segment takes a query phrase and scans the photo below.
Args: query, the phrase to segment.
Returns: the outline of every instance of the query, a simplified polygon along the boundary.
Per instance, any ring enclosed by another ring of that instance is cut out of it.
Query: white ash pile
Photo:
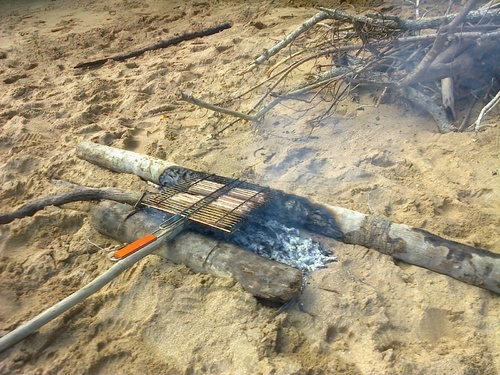
[[[261,217],[252,217],[252,219],[243,224],[241,228],[230,235],[221,235],[224,239],[264,257],[274,260],[299,269],[304,275],[317,269],[323,268],[337,259],[330,250],[324,248],[322,244],[309,238],[303,237],[297,228],[289,227],[273,219],[267,220]]]

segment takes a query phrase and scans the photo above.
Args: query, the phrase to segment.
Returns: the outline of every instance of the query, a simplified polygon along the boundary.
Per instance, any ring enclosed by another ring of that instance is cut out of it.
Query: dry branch
[[[75,69],[82,68],[89,68],[93,67],[96,68],[101,66],[110,60],[118,61],[122,61],[130,58],[137,57],[149,51],[165,48],[186,41],[206,36],[212,35],[229,28],[232,27],[232,23],[228,22],[223,24],[209,28],[189,33],[186,33],[179,36],[160,41],[161,42],[155,44],[126,54],[109,57],[93,61],[78,64],[74,67]]]
[[[439,237],[423,230],[402,224],[396,224],[385,218],[369,215],[339,207],[312,202],[307,199],[274,190],[274,198],[267,208],[274,214],[278,214],[282,220],[287,221],[291,220],[309,230],[353,244],[364,246],[392,256],[403,261],[445,274],[467,283],[500,293],[500,255],[481,249],[465,245]],[[105,156],[110,154],[108,146],[95,145],[95,149],[92,153],[92,162],[104,166],[113,170],[113,165]],[[115,157],[116,169],[123,170],[122,161]],[[158,184],[157,175],[150,175],[147,179]],[[92,146],[86,145],[85,150],[92,151]],[[125,152],[125,157],[130,160],[130,152]],[[79,152],[81,158],[86,159],[85,153]],[[145,156],[136,154],[139,160]],[[115,150],[112,154],[118,155],[119,150]]]
[[[474,124],[474,130],[479,131],[483,126],[480,125],[482,120],[484,116],[494,108],[500,101],[500,90],[493,98],[492,100],[483,107],[477,119]]]
[[[190,103],[198,106],[204,108],[211,110],[215,112],[222,113],[243,119],[249,121],[254,121],[256,120],[255,116],[251,116],[243,113],[231,110],[214,105],[206,102],[200,99],[196,98],[189,94],[185,93],[181,91],[180,94],[180,99]]]
[[[314,16],[307,21],[303,23],[300,27],[295,30],[288,36],[272,48],[268,50],[266,50],[257,58],[254,61],[250,66],[238,74],[244,74],[252,70],[259,65],[260,65],[274,55],[294,41],[298,36],[310,29],[315,25],[320,22],[328,18],[328,14],[324,12],[319,12]]]
[[[464,114],[454,112],[454,96],[457,89],[462,83],[482,77],[488,74],[492,75],[491,80],[486,77],[481,81],[485,87],[490,82],[499,82],[498,69],[492,67],[500,56],[500,10],[483,8],[475,11],[471,10],[478,0],[470,0],[459,13],[438,17],[407,20],[393,15],[381,14],[352,14],[340,9],[319,8],[320,12],[316,14],[274,46],[259,56],[245,72],[254,68],[296,41],[317,24],[325,25],[325,20],[332,20],[330,36],[322,32],[314,40],[314,33],[310,33],[307,48],[297,46],[287,49],[289,54],[284,60],[290,65],[247,91],[248,93],[268,83],[267,89],[250,112],[260,114],[268,111],[283,99],[297,97],[293,94],[297,87],[287,88],[284,82],[287,75],[306,62],[316,59],[323,58],[316,69],[318,85],[310,85],[309,90],[335,92],[329,110],[318,118],[323,118],[341,100],[347,97],[350,87],[377,84],[376,80],[369,78],[370,74],[385,76],[384,89],[389,89],[417,104],[434,118],[441,132],[457,131],[457,127],[452,124],[453,119]],[[439,98],[423,97],[435,94],[432,90],[423,89],[419,84],[444,80],[441,102],[444,106],[438,107]],[[349,69],[350,73],[339,75],[337,79],[323,79],[324,76],[343,68]],[[412,35],[416,30],[439,28],[437,32],[418,35]],[[308,56],[300,58],[304,51],[313,51]],[[298,86],[305,87],[309,85],[310,79]],[[346,90],[338,89],[339,85],[348,86]],[[332,64],[324,60],[330,57]],[[459,97],[466,97],[461,91]],[[277,99],[269,99],[273,94]]]
[[[445,110],[443,107],[437,106],[432,98],[411,87],[406,88],[401,90],[406,98],[416,106],[422,110],[427,112],[435,121],[440,133],[448,133],[457,130],[449,120]]]
[[[414,82],[418,81],[421,76],[425,74],[428,68],[432,63],[445,48],[445,44],[447,40],[451,40],[457,27],[462,23],[463,23],[467,15],[478,0],[469,0],[463,8],[461,12],[457,14],[449,24],[439,28],[436,38],[431,48],[415,69],[402,80],[399,87],[404,87]]]
[[[456,18],[458,14],[428,18],[421,18],[417,20],[408,20],[393,16],[376,14],[363,16],[351,14],[345,11],[337,9],[331,9],[319,7],[321,11],[302,24],[302,25],[273,47],[264,51],[260,56],[256,58],[252,64],[239,74],[247,73],[276,54],[295,40],[302,34],[318,23],[327,19],[331,19],[344,22],[367,24],[373,26],[395,30],[400,30],[404,31],[411,30],[419,30],[435,28],[439,27],[442,23],[447,23]],[[477,11],[468,12],[465,18],[466,22],[489,22],[493,20],[500,20],[500,15],[498,11],[486,9]]]
[[[72,202],[81,201],[91,201],[107,199],[123,203],[133,204],[141,198],[141,194],[133,192],[112,188],[91,188],[83,187],[78,190],[48,197],[35,200],[24,205],[12,213],[0,214],[0,224],[6,224],[18,219],[33,215],[48,206],[58,206]]]
[[[414,31],[426,29],[436,29],[444,23],[448,23],[457,17],[459,14],[450,14],[445,16],[441,16],[425,18],[426,17],[413,20],[404,19],[393,15],[379,14],[368,14],[362,16],[351,14],[342,10],[326,9],[328,8],[318,7],[319,10],[328,14],[330,18],[339,21],[352,23],[357,22],[381,28],[393,29],[394,30]],[[483,9],[484,10],[473,11],[469,12],[465,18],[466,22],[474,23],[479,21],[486,22],[490,22],[494,20],[500,20],[500,14],[497,10]]]

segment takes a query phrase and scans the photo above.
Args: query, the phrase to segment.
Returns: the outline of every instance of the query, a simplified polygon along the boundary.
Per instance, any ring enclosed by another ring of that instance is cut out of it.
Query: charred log
[[[259,256],[251,252],[227,243],[222,243],[193,232],[187,232],[179,235],[169,243],[163,243],[156,253],[161,256],[177,264],[185,264],[196,272],[212,274],[216,276],[233,278],[242,285],[244,289],[255,296],[269,301],[281,303],[291,300],[299,295],[302,285],[302,275],[299,270]],[[91,214],[91,223],[99,232],[122,242],[132,242],[141,237],[158,229],[163,219],[136,210],[131,206],[114,202],[106,201],[98,205]]]

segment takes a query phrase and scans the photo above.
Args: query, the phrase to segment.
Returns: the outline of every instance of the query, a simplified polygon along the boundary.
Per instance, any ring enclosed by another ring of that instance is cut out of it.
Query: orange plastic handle
[[[147,235],[125,246],[114,253],[112,259],[115,260],[121,260],[151,243],[155,241],[158,237],[153,234],[147,234]]]

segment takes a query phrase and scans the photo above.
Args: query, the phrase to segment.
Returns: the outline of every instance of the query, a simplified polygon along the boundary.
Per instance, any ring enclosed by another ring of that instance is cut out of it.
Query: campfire
[[[334,259],[319,243],[301,237],[296,226],[345,242],[372,248],[401,260],[443,273],[462,281],[500,293],[498,281],[500,269],[500,256],[491,252],[450,241],[418,228],[392,222],[387,219],[311,201],[305,198],[266,188],[236,179],[230,179],[210,174],[195,172],[165,161],[105,146],[85,142],[79,145],[77,153],[81,158],[119,172],[134,173],[156,184],[161,188],[160,192],[146,198],[142,195],[135,207],[114,202],[103,202],[94,210],[92,221],[97,230],[122,241],[133,242],[114,254],[114,260],[120,260],[113,267],[83,288],[15,330],[0,339],[0,351],[9,347],[97,291],[126,269],[164,245],[166,240],[172,240],[186,227],[199,225],[204,233],[215,231],[220,238],[250,249],[255,253],[237,248],[221,248],[214,260],[210,261],[214,248],[199,254],[196,248],[169,249],[168,243],[164,252],[171,261],[186,264],[196,271],[228,275],[235,278],[247,291],[266,299],[283,303],[299,296],[303,283],[302,273],[323,267]],[[14,213],[0,216],[0,222],[8,222],[33,213],[49,204],[57,205],[77,200],[109,199],[128,202],[138,195],[115,190],[104,195],[102,190],[90,189],[70,196],[52,197],[45,201],[33,202]],[[280,261],[269,260],[259,255]]]
[[[324,267],[335,260],[331,251],[324,249],[320,243],[303,236],[297,228],[281,224],[273,209],[266,208],[272,199],[271,189],[244,181],[180,168],[169,168],[160,177],[160,192],[138,202],[135,206],[147,214],[162,220],[153,234],[148,234],[114,253],[112,257],[114,261],[121,260],[156,240],[165,233],[171,231],[173,227],[179,227],[186,223],[194,230],[251,251],[256,254],[298,269],[305,275],[313,270]]]

